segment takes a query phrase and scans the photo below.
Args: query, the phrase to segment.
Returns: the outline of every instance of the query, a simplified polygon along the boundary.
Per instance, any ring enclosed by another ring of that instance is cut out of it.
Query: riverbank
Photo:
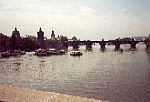
[[[56,93],[50,92],[46,92],[34,90],[26,89],[27,88],[22,88],[15,86],[8,85],[4,84],[0,84],[0,102],[105,102],[103,101],[98,100],[83,98],[74,96],[63,94]]]

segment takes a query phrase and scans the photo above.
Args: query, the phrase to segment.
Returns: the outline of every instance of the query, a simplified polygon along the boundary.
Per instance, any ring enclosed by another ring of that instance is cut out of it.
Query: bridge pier
[[[86,41],[88,42],[85,42],[86,46],[86,50],[92,50],[92,44],[94,44],[90,41]]]
[[[131,43],[131,49],[136,49],[136,44],[135,43]]]
[[[69,44],[67,42],[63,42],[63,47],[64,49],[68,49]]]
[[[114,43],[115,47],[115,51],[118,51],[120,48],[121,43],[118,38]]]
[[[102,41],[98,44],[100,44],[100,49],[102,50],[106,49],[105,48],[106,43],[103,38]]]
[[[118,43],[119,44],[115,44],[115,51],[118,51],[120,48],[120,44]]]
[[[78,50],[79,48],[80,42],[74,41],[72,42],[73,50]]]
[[[135,42],[133,38],[130,44],[130,49],[136,49],[136,45],[137,43],[136,40]]]

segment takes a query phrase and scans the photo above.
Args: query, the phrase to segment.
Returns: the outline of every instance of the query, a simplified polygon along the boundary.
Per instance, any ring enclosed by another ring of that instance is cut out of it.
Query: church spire
[[[52,32],[53,36],[55,34],[53,29]]]
[[[37,31],[37,37],[38,43],[41,48],[43,48],[44,38],[44,33],[41,28],[41,26],[38,33]]]
[[[15,26],[15,31],[17,31],[17,28]]]
[[[43,31],[42,30],[40,26],[39,32]]]
[[[55,40],[55,33],[52,27],[52,31],[51,38],[53,40]]]

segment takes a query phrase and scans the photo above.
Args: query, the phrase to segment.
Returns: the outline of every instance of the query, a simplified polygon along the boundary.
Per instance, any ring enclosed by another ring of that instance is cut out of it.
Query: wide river
[[[83,53],[83,55],[79,57],[74,57],[69,55],[71,48],[69,48],[68,53],[64,55],[56,56],[42,57],[38,57],[30,53],[28,53],[20,57],[13,57],[2,59],[0,59],[0,83],[8,83],[8,84],[20,86],[38,90],[67,94],[84,97],[97,99],[104,100],[112,102],[150,102],[150,57],[145,50],[145,46],[138,44],[137,47],[137,51],[128,51],[129,46],[123,45],[124,53],[118,52],[114,52],[114,46],[106,46],[107,48],[105,52],[100,52],[100,45],[94,45],[93,50],[89,52],[85,50],[85,46],[80,47],[80,49]]]

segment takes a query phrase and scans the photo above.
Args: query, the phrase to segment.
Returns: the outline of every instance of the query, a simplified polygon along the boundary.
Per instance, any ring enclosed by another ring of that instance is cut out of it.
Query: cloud
[[[82,5],[80,6],[79,7],[79,12],[82,14],[92,14],[96,11],[95,10],[87,6]]]
[[[47,0],[43,2],[44,1],[36,0],[26,0],[26,2],[23,1],[25,0],[2,0],[0,2],[0,11],[1,9],[0,18],[0,26],[1,32],[3,32],[9,35],[11,34],[13,29],[16,25],[20,31],[22,35],[31,34],[37,35],[36,34],[36,33],[39,29],[40,26],[45,32],[46,37],[50,37],[52,27],[53,29],[54,27],[56,34],[62,34],[66,35],[71,38],[74,35],[82,39],[97,39],[106,38],[106,39],[119,37],[128,35],[137,34],[149,33],[150,31],[147,26],[150,26],[150,22],[148,22],[150,18],[143,16],[143,18],[138,16],[134,16],[129,14],[126,8],[118,9],[116,10],[120,12],[115,12],[114,10],[110,10],[104,11],[85,4],[79,3],[79,1],[74,3],[69,2],[69,0],[65,0],[68,2],[62,4],[58,3],[58,0],[50,0],[52,1]],[[8,5],[7,3],[9,1]]]
[[[39,0],[0,0],[0,6],[1,4],[0,9],[0,10],[7,11],[34,11],[39,10],[45,8],[42,6],[41,5],[38,1]]]
[[[122,13],[127,13],[127,9],[125,8],[123,8],[119,11]]]

